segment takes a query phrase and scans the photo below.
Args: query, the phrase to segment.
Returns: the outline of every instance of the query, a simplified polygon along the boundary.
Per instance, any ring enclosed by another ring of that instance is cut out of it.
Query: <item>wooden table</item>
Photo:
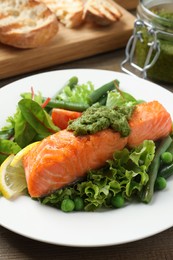
[[[20,260],[33,259],[52,260],[56,259],[65,260],[99,260],[119,260],[117,259],[126,260],[155,260],[153,259],[160,260],[165,259],[169,260],[173,259],[173,227],[161,233],[142,240],[121,245],[98,248],[78,248],[58,246],[42,243],[24,237],[11,232],[0,226],[0,260],[13,259]],[[120,64],[124,57],[124,48],[107,54],[100,55],[59,66],[55,66],[44,71],[59,69],[80,68],[93,68],[117,71],[121,71]],[[2,87],[6,84],[27,75],[21,75],[13,78],[2,80],[0,82],[0,87]],[[167,87],[165,87],[171,91],[171,86]]]

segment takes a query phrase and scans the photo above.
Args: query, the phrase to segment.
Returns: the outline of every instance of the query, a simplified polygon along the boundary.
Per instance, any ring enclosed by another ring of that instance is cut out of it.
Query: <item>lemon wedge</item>
[[[13,160],[12,160],[10,165],[13,167],[22,167],[22,160],[23,156],[27,154],[31,149],[39,143],[41,142],[39,141],[32,143],[28,145],[17,153],[14,157]]]
[[[39,143],[38,141],[27,146],[20,151],[15,155],[12,154],[7,157],[5,161],[1,164],[0,169],[0,190],[2,194],[5,198],[10,199],[18,195],[22,192],[27,188],[27,186],[24,169],[22,164],[22,160],[23,156],[27,154],[33,147]]]
[[[16,155],[11,154],[11,155],[7,157],[5,161],[1,164],[0,171],[0,190],[2,194],[5,198],[9,199],[20,193],[27,187],[24,173],[24,169],[18,167],[14,167],[10,166],[11,163],[15,156]]]

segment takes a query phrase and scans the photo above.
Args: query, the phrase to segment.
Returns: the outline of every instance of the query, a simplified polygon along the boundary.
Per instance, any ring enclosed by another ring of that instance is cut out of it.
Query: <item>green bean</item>
[[[154,191],[154,187],[155,183],[157,177],[160,164],[160,160],[161,154],[162,154],[167,150],[170,145],[172,141],[172,139],[169,135],[162,140],[157,149],[156,152],[154,159],[151,164],[149,168],[149,180],[148,182],[142,191],[140,195],[141,199],[141,201],[146,202],[144,203],[149,203],[152,199]]]
[[[163,164],[158,173],[158,176],[164,177],[166,179],[170,177],[172,174],[173,176],[173,161],[168,164],[170,165],[165,165]],[[172,141],[166,152],[169,153],[171,153],[172,154],[172,158],[173,156],[173,141]]]
[[[170,177],[172,174],[173,176],[173,163],[168,165],[167,164],[164,168],[163,166],[162,169],[158,172],[158,176],[164,177],[166,179]]]
[[[60,90],[57,91],[56,94],[54,94],[53,98],[57,99],[56,98],[61,92],[62,94],[62,90],[63,91],[65,87],[69,86],[71,90],[72,89],[76,86],[74,85],[77,85],[78,81],[78,79],[75,75],[74,77],[71,77]]]
[[[169,153],[173,154],[173,140],[167,150],[167,152],[171,152]]]
[[[98,100],[99,104],[101,105],[105,105],[106,104],[107,96],[106,94],[105,96],[104,96]]]
[[[99,99],[106,95],[108,91],[110,91],[116,89],[116,87],[119,83],[119,82],[115,80],[113,81],[112,81],[106,84],[95,90],[89,95],[88,100],[89,104],[91,105],[99,101]]]
[[[75,111],[82,112],[86,110],[89,106],[89,105],[81,103],[75,103],[66,101],[62,101],[53,99],[52,98],[48,104],[47,103],[47,108],[59,108]],[[42,99],[45,100],[45,99],[46,98]]]

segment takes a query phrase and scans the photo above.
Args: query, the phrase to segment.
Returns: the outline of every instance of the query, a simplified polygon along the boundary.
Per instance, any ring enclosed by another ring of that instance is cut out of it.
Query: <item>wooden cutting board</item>
[[[93,26],[89,24],[86,24],[77,29],[68,29],[61,25],[57,35],[48,45],[39,48],[27,50],[23,50],[10,47],[4,45],[0,45],[0,79],[6,78],[28,72],[32,72],[40,69],[47,68],[51,66],[61,64],[97,54],[106,52],[114,50],[121,47],[125,46],[132,32],[134,24],[135,17],[126,10],[124,8],[120,7],[123,14],[122,18],[118,22],[111,26],[103,27]]]
[[[115,2],[122,6],[124,8],[129,10],[133,10],[136,9],[137,6],[139,2],[139,0],[115,0]]]

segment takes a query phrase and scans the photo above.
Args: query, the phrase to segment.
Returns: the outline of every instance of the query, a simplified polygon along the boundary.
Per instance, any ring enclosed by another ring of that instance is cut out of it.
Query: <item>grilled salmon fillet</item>
[[[46,138],[30,151],[23,159],[23,164],[25,171],[28,190],[31,197],[41,197],[48,194],[73,182],[79,178],[85,176],[88,170],[100,168],[104,165],[106,160],[111,159],[115,151],[123,149],[127,145],[133,147],[143,142],[144,140],[149,139],[155,140],[163,137],[169,134],[172,129],[172,123],[170,115],[160,103],[156,101],[144,103],[137,106],[130,120],[131,133],[128,137],[122,138],[119,133],[109,129],[103,130],[92,135],[80,136],[75,136],[72,131],[62,130]]]
[[[114,151],[123,149],[127,142],[127,138],[121,138],[119,133],[115,132],[108,128],[107,130],[101,131],[93,135],[79,136],[76,137],[73,133],[66,130],[60,131],[46,138],[37,146],[26,155],[23,160],[29,194],[33,197],[40,197],[73,182],[79,178],[84,176],[88,170],[98,168],[104,165],[106,160],[111,159]]]

